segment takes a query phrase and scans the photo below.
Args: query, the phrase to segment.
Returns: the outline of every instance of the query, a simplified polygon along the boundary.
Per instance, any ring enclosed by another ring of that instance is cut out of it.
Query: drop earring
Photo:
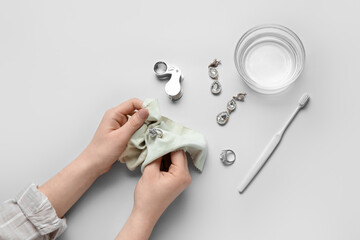
[[[221,63],[221,61],[218,61],[216,58],[208,67],[208,73],[211,79],[212,78],[214,80],[211,86],[211,90],[212,94],[217,95],[221,93],[222,87],[219,81],[218,80],[218,72],[217,68]]]
[[[236,97],[235,95],[227,104],[227,111],[224,111],[218,114],[216,118],[218,124],[220,125],[224,125],[228,122],[230,113],[235,110],[237,106],[236,101],[239,101],[244,102],[245,98],[247,94],[245,93],[238,93]]]

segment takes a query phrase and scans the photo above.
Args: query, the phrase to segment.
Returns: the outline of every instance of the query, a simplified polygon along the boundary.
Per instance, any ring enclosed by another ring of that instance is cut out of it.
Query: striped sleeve
[[[30,240],[35,239],[47,239],[45,240],[55,239],[63,233],[66,228],[66,220],[58,218],[54,209],[45,195],[38,191],[35,184],[31,184],[26,190],[22,192],[13,200],[9,200],[1,204],[0,205],[0,238],[5,240],[10,239],[26,239]]]

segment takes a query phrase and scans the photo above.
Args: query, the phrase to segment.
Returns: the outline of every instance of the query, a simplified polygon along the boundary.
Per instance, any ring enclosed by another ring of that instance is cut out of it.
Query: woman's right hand
[[[187,158],[184,151],[180,150],[171,153],[171,164],[169,167],[168,171],[161,171],[161,157],[145,167],[143,174],[136,187],[134,197],[134,208],[127,222],[118,236],[117,239],[148,239],[157,221],[165,210],[191,183],[191,178],[188,167]]]
[[[175,199],[179,195],[190,185],[191,181],[186,155],[184,151],[180,150],[171,153],[171,164],[167,172],[161,170],[161,164],[162,158],[160,158],[145,167],[143,174],[138,183],[135,190],[134,203],[134,211],[138,211],[157,220],[165,210]]]

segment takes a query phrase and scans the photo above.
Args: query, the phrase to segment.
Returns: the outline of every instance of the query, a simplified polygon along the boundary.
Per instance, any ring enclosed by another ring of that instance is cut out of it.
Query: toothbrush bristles
[[[310,98],[309,94],[305,93],[300,99],[299,101],[299,105],[301,108],[305,107],[308,102],[309,102]]]

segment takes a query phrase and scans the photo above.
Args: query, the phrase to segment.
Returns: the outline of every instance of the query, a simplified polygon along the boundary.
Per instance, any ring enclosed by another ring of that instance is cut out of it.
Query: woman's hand
[[[181,150],[171,153],[171,164],[167,172],[160,170],[162,158],[160,158],[147,166],[144,170],[143,174],[136,187],[134,197],[134,211],[140,212],[145,215],[157,220],[165,210],[175,199],[181,193],[191,184],[191,177],[188,169],[188,165],[186,155],[184,151]]]
[[[162,166],[161,164],[162,158],[157,159],[157,160],[145,167],[143,174],[136,187],[134,197],[134,208],[128,220],[117,237],[117,239],[148,239],[157,221],[165,210],[191,183],[191,177],[188,168],[186,155],[184,151],[178,151],[171,153],[171,164],[167,172],[161,170]]]
[[[143,125],[148,116],[148,112],[147,109],[141,109],[142,105],[142,101],[138,99],[133,98],[107,111],[104,116],[91,142],[82,154],[88,161],[92,161],[92,165],[98,169],[101,175],[111,169],[112,164],[116,161],[126,148],[128,142],[135,131]],[[129,120],[127,115],[133,115]],[[136,113],[133,111],[138,110]]]
[[[123,103],[118,106],[107,111],[102,120],[91,142],[82,154],[60,172],[44,184],[38,188],[45,195],[46,195],[57,213],[58,217],[62,217],[84,193],[101,174],[107,172],[125,149],[130,138],[133,134],[144,122],[148,115],[147,109],[141,109],[142,103],[140,99],[132,99]],[[133,115],[128,121],[127,115]],[[134,110],[139,110],[135,114]]]

